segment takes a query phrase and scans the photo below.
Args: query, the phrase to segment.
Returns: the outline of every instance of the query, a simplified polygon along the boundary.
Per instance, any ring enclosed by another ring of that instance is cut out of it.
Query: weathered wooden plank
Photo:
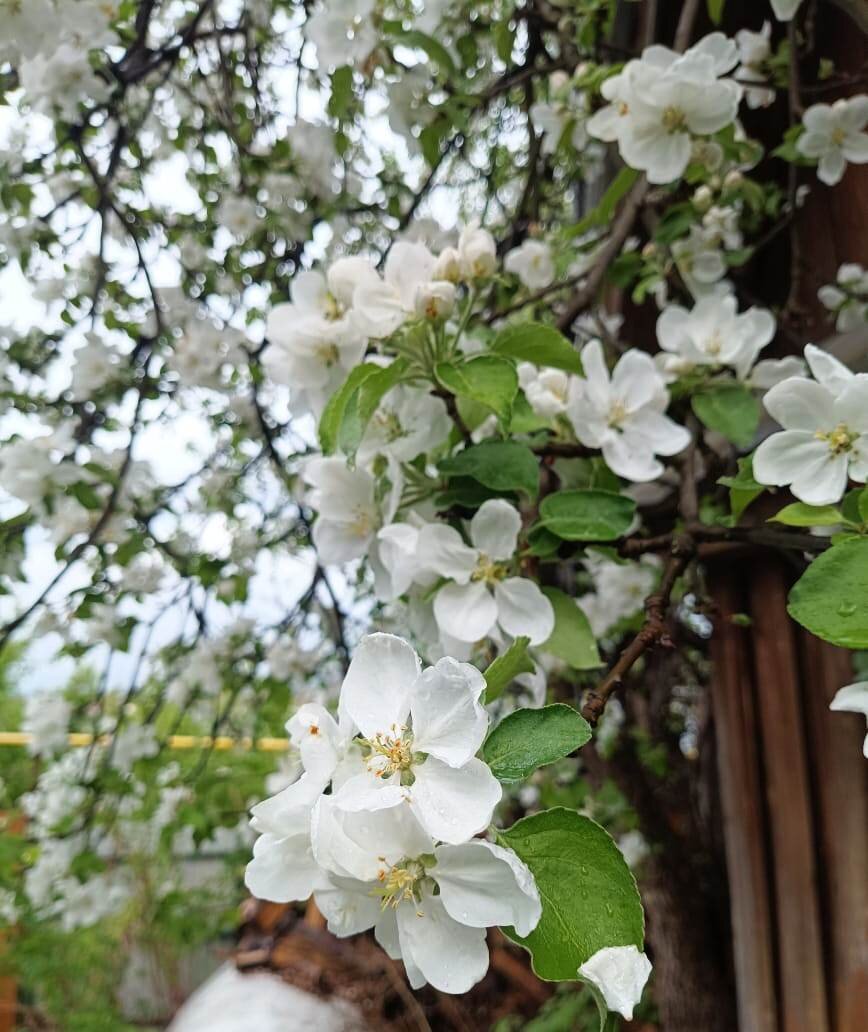
[[[730,618],[744,608],[738,587],[738,573],[715,568],[711,587],[719,612],[711,642],[711,654],[714,666],[711,686],[730,898],[739,1025],[746,1032],[774,1032],[778,1028],[774,965],[774,930],[770,906],[771,890],[768,879],[765,816],[756,709],[749,658],[749,629],[735,625]]]
[[[762,741],[765,787],[772,847],[772,880],[774,889],[781,1027],[782,1032],[829,1032],[820,899],[816,857],[811,791],[794,626],[786,617],[787,586],[783,567],[768,559],[755,562],[750,570],[749,585],[754,677],[757,690],[759,725]]]

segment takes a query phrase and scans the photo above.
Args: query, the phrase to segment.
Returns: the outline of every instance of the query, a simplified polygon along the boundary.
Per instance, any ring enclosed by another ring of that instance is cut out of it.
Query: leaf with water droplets
[[[792,589],[788,601],[788,613],[799,623],[816,636],[837,645],[854,649],[868,648],[868,538],[852,538],[835,545],[815,559]]]
[[[632,945],[642,948],[644,937],[644,914],[634,878],[617,846],[605,830],[591,819],[565,808],[556,808],[524,818],[505,831],[498,833],[499,843],[515,851],[533,873],[542,903],[542,915],[538,925],[527,937],[519,937],[513,929],[503,929],[509,937],[530,951],[534,970],[540,978],[551,980],[575,980],[577,969],[599,950],[607,946]]]

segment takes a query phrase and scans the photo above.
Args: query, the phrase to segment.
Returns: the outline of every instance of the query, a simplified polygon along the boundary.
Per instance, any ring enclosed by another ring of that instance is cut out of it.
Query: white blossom
[[[739,65],[734,75],[743,83],[756,82],[757,86],[745,86],[745,101],[751,109],[766,107],[772,104],[775,98],[775,91],[763,85],[769,80],[765,64],[771,55],[771,46],[770,42],[771,26],[769,22],[765,21],[760,31],[756,32],[748,29],[742,29],[737,32],[735,37],[738,49]]]
[[[446,656],[423,672],[418,656],[407,642],[392,635],[379,633],[366,636],[357,648],[342,687],[341,707],[362,734],[363,749],[367,751],[366,772],[348,780],[333,796],[331,806],[342,812],[377,811],[406,805],[429,835],[442,841],[460,844],[486,828],[501,797],[501,787],[484,762],[475,758],[488,730],[488,716],[480,701],[486,681],[475,667]]]
[[[754,307],[739,315],[736,298],[731,294],[701,297],[690,311],[678,305],[667,306],[657,320],[657,341],[666,354],[659,357],[663,372],[679,375],[689,372],[696,367],[709,366],[724,366],[732,368],[740,380],[747,377],[761,350],[772,340],[775,330],[775,319],[769,311]]]
[[[304,470],[304,480],[311,488],[308,497],[309,504],[319,514],[312,531],[313,542],[322,562],[328,564],[346,562],[364,555],[381,525],[390,522],[400,494],[400,472],[394,471],[395,481],[385,506],[379,503],[376,496],[376,481],[371,474],[361,468],[349,469],[343,459],[334,456],[309,459]]]
[[[690,161],[694,137],[710,136],[735,120],[742,89],[734,82],[721,80],[720,76],[733,68],[737,59],[736,45],[720,33],[712,33],[682,55],[659,45],[646,48],[640,58],[629,61],[623,70],[603,83],[601,93],[610,103],[592,116],[587,125],[589,134],[605,141],[617,141],[622,158],[632,167],[644,170],[650,183],[667,183],[681,176]]]
[[[428,524],[420,531],[418,547],[421,565],[448,580],[434,595],[434,614],[441,632],[460,642],[474,642],[486,637],[497,626],[511,636],[527,635],[533,644],[541,644],[549,638],[554,626],[554,614],[550,603],[533,580],[511,575],[511,567],[521,526],[521,517],[514,507],[503,499],[492,499],[483,503],[468,525],[471,545],[466,545],[458,531],[445,524]]]
[[[380,403],[369,424],[358,450],[357,459],[364,466],[377,455],[388,455],[401,462],[408,462],[431,451],[444,443],[450,432],[452,424],[444,401],[425,390],[402,384],[389,391]]]
[[[533,411],[542,418],[551,419],[564,413],[566,409],[571,378],[569,374],[562,370],[550,368],[540,368],[528,362],[520,362],[517,368],[520,385]]]
[[[577,969],[579,976],[593,985],[601,994],[609,1010],[619,1013],[628,1020],[632,1020],[634,1007],[639,1003],[644,987],[653,968],[649,960],[635,945],[602,948]]]
[[[567,414],[580,442],[588,447],[600,449],[607,465],[617,474],[637,483],[652,480],[662,474],[663,466],[656,457],[675,455],[686,447],[690,439],[688,431],[665,415],[670,396],[651,356],[633,349],[623,354],[610,374],[606,366],[601,343],[593,339],[582,350],[584,377],[575,377],[571,383]]]
[[[523,285],[531,290],[539,290],[551,285],[555,276],[554,262],[549,245],[543,241],[527,239],[518,247],[509,252],[506,256],[504,262],[505,271],[516,275]]]
[[[836,185],[843,177],[847,163],[860,164],[868,162],[868,134],[865,130],[868,123],[868,95],[863,94],[849,98],[836,100],[832,105],[822,103],[814,105],[806,110],[803,117],[805,132],[796,140],[796,150],[806,157],[818,160],[818,178],[828,185]]]
[[[859,328],[868,321],[868,272],[859,263],[843,263],[838,270],[835,284],[825,285],[819,288],[818,297],[822,304],[836,315],[835,329],[843,333]]]
[[[816,506],[834,504],[841,499],[847,488],[848,478],[863,484],[868,478],[868,376],[842,375],[837,362],[829,356],[821,357],[820,349],[805,350],[814,375],[825,382],[798,377],[787,379],[771,388],[763,400],[767,411],[784,428],[761,443],[754,456],[753,471],[758,482],[776,486],[789,486],[796,497],[807,504]]]
[[[364,333],[373,338],[385,338],[393,333],[410,318],[442,319],[450,314],[454,303],[455,288],[452,283],[437,279],[435,275],[436,258],[423,244],[400,241],[393,245],[386,260],[383,279],[378,278],[360,283],[353,294],[354,320]]]

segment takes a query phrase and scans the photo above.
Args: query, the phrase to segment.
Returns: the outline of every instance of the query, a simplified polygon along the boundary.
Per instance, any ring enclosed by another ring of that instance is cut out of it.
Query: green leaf
[[[552,604],[555,615],[555,626],[551,636],[540,648],[545,651],[562,659],[575,669],[591,669],[599,667],[601,663],[595,637],[584,613],[572,598],[556,588],[544,587],[543,592]]]
[[[858,496],[857,501],[858,510],[861,522],[868,525],[868,487],[861,490]]]
[[[786,506],[768,520],[791,526],[801,527],[830,526],[841,524],[843,520],[841,512],[833,506],[812,506],[799,502]]]
[[[519,390],[514,401],[509,427],[510,431],[514,434],[527,434],[549,428],[552,421],[539,416],[531,407],[523,391]]]
[[[589,818],[563,808],[556,808],[524,818],[497,836],[499,843],[513,850],[529,868],[534,876],[542,903],[542,914],[539,924],[527,937],[519,937],[513,929],[503,929],[507,935],[530,951],[534,973],[546,980],[575,981],[578,968],[597,952],[607,946],[634,945],[642,949],[644,937],[644,914],[635,881],[621,853],[606,831]]]
[[[331,397],[322,414],[319,426],[320,443],[324,454],[329,455],[340,449],[351,457],[355,454],[366,428],[384,395],[402,379],[407,369],[407,359],[399,358],[386,367],[367,362],[353,369],[338,391]]]
[[[510,501],[517,501],[517,495],[511,492],[498,492],[486,487],[470,477],[454,477],[449,480],[447,487],[435,497],[435,504],[438,509],[447,509],[453,506],[470,509],[478,509],[487,499],[506,496]]]
[[[549,531],[544,525],[538,523],[529,529],[527,537],[530,554],[539,557],[550,557],[557,553],[562,543],[562,539]]]
[[[540,524],[563,540],[578,541],[608,541],[615,540],[627,532],[633,520],[636,506],[633,500],[617,493],[595,489],[582,489],[556,492],[545,497],[540,506]]]
[[[580,356],[568,339],[555,328],[542,323],[530,322],[509,326],[499,332],[490,346],[495,353],[523,361],[527,361],[539,366],[557,368],[581,375],[583,371]]]
[[[494,356],[480,356],[458,365],[450,363],[438,363],[435,371],[438,381],[452,393],[482,404],[494,411],[505,423],[510,419],[513,403],[518,391],[518,378],[515,366],[511,361]]]
[[[331,75],[331,93],[327,105],[328,113],[340,120],[348,115],[354,97],[353,92],[353,69],[346,65],[336,69]]]
[[[530,639],[525,636],[519,636],[513,642],[511,646],[491,663],[484,673],[486,684],[485,702],[489,703],[497,699],[512,680],[522,673],[533,673],[534,665],[527,653],[527,649]]]
[[[106,503],[100,496],[92,484],[85,481],[79,481],[69,485],[66,490],[66,493],[74,497],[79,504],[86,509],[93,511],[102,509]]]
[[[707,0],[707,8],[710,19],[714,25],[720,25],[723,15],[726,0]]]
[[[470,477],[487,487],[497,491],[519,490],[534,498],[538,492],[539,470],[537,457],[526,445],[511,441],[487,441],[467,448],[452,457],[439,462],[439,471],[448,476]]]
[[[853,649],[868,649],[868,538],[853,538],[835,545],[814,559],[790,591],[788,602],[788,613],[799,623],[816,636],[837,645]]]
[[[758,483],[753,476],[753,456],[747,456],[737,460],[738,473],[733,477],[722,477],[718,479],[718,484],[729,488],[730,504],[734,521],[737,522],[744,511],[765,489],[764,485]]]
[[[733,384],[713,388],[695,395],[692,399],[692,407],[695,414],[706,427],[720,433],[740,447],[748,447],[753,440],[758,426],[760,411],[758,402],[750,390],[740,385]]]
[[[333,454],[338,446],[338,437],[342,420],[349,400],[352,396],[365,381],[379,372],[382,368],[371,363],[365,363],[352,370],[340,388],[331,396],[324,409],[320,419],[318,431],[321,448],[325,455]]]
[[[630,190],[639,177],[639,172],[634,169],[624,166],[615,177],[596,206],[574,225],[566,231],[567,238],[574,238],[580,236],[591,229],[608,224],[611,220],[620,201]]]
[[[489,735],[482,747],[482,756],[497,779],[508,784],[528,778],[536,769],[561,759],[588,742],[592,733],[588,723],[573,707],[558,703],[537,709],[521,708],[504,718]]]

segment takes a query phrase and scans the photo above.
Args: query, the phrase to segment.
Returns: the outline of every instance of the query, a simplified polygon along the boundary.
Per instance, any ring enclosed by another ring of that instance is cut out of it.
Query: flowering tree
[[[793,307],[761,273],[767,254],[797,252],[787,241],[809,192],[849,187],[848,167],[868,163],[868,100],[852,75],[814,47],[818,4],[772,0],[742,17],[726,3],[509,3],[253,0],[1,0],[4,140],[0,170],[4,326],[0,353],[1,647],[26,636],[97,673],[67,692],[29,692],[21,727],[39,774],[10,779],[4,806],[27,817],[3,884],[5,919],[58,919],[71,929],[121,912],[135,891],[130,859],[161,854],[166,868],[152,900],[184,899],[172,855],[220,844],[235,865],[254,840],[245,883],[256,897],[285,903],[312,899],[338,937],[370,930],[414,986],[464,994],[487,972],[489,926],[526,947],[539,978],[590,985],[604,1022],[632,1015],[648,976],[642,901],[629,865],[674,829],[635,825],[650,811],[628,793],[607,798],[606,779],[680,763],[683,791],[703,746],[697,731],[707,701],[708,560],[782,553],[797,567],[788,613],[813,635],[852,650],[868,647],[868,376],[796,333]],[[838,332],[860,331],[868,317],[868,275],[854,254],[818,295]],[[656,993],[664,1028],[733,1028],[731,1003],[684,1004],[668,981]],[[868,681],[842,685],[832,708],[868,714]],[[287,749],[276,769],[266,750]]]

